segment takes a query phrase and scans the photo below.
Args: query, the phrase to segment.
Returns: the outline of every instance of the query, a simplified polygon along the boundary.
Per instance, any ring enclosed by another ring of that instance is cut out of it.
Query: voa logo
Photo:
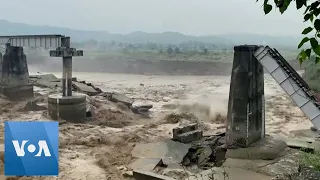
[[[37,145],[32,144],[28,144],[27,147],[27,151],[30,153],[35,153],[38,146],[38,151],[36,155],[34,156],[38,157],[42,156],[42,154],[47,157],[51,157],[51,153],[50,152],[46,141],[44,140],[39,140]],[[20,142],[19,144],[18,140],[12,140],[13,145],[16,153],[18,157],[24,157],[25,155],[25,147],[27,143],[30,140],[22,140],[21,144]]]

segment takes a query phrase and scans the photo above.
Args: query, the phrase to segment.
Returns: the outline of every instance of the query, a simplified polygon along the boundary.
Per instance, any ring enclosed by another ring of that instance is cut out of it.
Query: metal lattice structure
[[[266,46],[267,47],[262,47],[255,52],[254,55],[256,58],[265,68],[282,88],[291,98],[302,111],[311,121],[316,128],[320,130],[320,105],[315,96],[314,97],[314,93],[308,85],[294,69],[290,65],[277,50]]]

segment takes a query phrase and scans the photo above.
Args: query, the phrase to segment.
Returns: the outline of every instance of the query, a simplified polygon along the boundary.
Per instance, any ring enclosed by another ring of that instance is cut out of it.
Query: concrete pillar
[[[66,83],[66,96],[72,96],[72,57],[63,57],[63,70],[65,75],[66,81],[65,79]]]
[[[55,57],[62,57],[63,61],[62,86],[62,91],[63,91],[62,95],[58,94],[53,94],[48,97],[48,113],[52,120],[57,120],[61,119],[76,123],[83,123],[86,119],[86,95],[77,93],[75,94],[72,93],[72,56],[83,56],[83,51],[78,51],[74,48],[70,48],[70,37],[65,37],[61,39],[61,47],[59,47],[55,50],[50,51],[50,56]]]
[[[33,96],[33,86],[29,82],[29,75],[27,61],[26,56],[23,51],[23,47],[11,46],[7,43],[6,52],[3,56],[1,63],[1,82],[0,93],[6,96],[12,100],[20,100],[34,97]]]
[[[27,61],[26,56],[23,51],[23,47],[7,46],[6,48],[6,52],[3,56],[2,69],[2,74],[3,82],[2,80],[3,85],[25,85],[29,83],[29,75]]]
[[[229,99],[227,121],[227,144],[229,148],[245,147],[259,140],[263,137],[265,132],[264,127],[264,74],[262,65],[254,58],[253,54],[260,46],[243,45],[234,47],[234,58],[231,79],[229,95]]]
[[[86,96],[83,94],[75,94],[72,96],[63,96],[59,94],[53,94],[48,96],[48,114],[53,120],[57,120],[61,119],[69,121],[75,123],[81,123],[85,121],[86,119]]]

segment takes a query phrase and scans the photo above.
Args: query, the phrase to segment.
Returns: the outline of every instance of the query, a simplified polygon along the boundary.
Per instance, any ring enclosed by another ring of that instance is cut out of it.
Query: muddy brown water
[[[129,126],[121,128],[112,128],[107,126],[63,124],[60,127],[60,149],[59,162],[60,168],[59,179],[109,179],[123,179],[122,173],[128,170],[128,166],[132,161],[131,150],[135,144],[139,143],[154,142],[160,140],[171,138],[172,128],[184,123],[180,122],[175,124],[161,124],[157,125],[151,124],[160,120],[162,116],[173,112],[188,111],[198,117],[207,127],[205,133],[209,133],[221,126],[221,122],[216,122],[212,121],[212,117],[217,113],[226,114],[227,110],[230,76],[213,76],[213,75],[201,76],[136,75],[103,73],[94,73],[76,72],[72,74],[80,80],[85,80],[92,83],[105,91],[114,91],[125,94],[130,97],[138,101],[151,103],[155,106],[151,109],[152,115],[151,119],[137,119]],[[295,136],[289,132],[294,130],[310,128],[311,123],[294,104],[270,76],[266,75],[265,80],[266,114],[266,133],[278,136]],[[5,119],[42,120],[46,119],[42,112],[32,112],[18,113],[14,112],[15,105],[5,102],[1,102],[1,107],[4,111],[1,115],[2,123]],[[37,93],[48,93],[48,89],[34,88]],[[57,179],[53,177],[44,177],[38,178],[32,177],[32,179],[44,179],[46,180]],[[104,104],[112,109],[115,108],[114,104]],[[61,77],[62,72],[54,73],[57,77]]]

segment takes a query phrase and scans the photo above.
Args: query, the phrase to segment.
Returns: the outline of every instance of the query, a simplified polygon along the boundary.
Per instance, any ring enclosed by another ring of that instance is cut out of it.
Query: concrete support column
[[[65,57],[63,57],[63,63],[62,78],[62,96],[67,96],[67,85],[66,83],[67,71],[66,67],[67,61]]]
[[[8,42],[6,45],[6,52],[3,56],[1,63],[0,71],[1,73],[0,94],[3,94],[11,100],[17,101],[27,99],[33,97],[33,85],[29,84],[29,75],[27,61],[26,56],[23,51],[23,47],[10,46]]]
[[[228,109],[227,120],[227,144],[229,148],[245,147],[259,140],[263,137],[265,132],[264,129],[264,81],[263,82],[264,74],[262,65],[254,58],[253,54],[260,46],[243,45],[234,47],[234,58],[231,78]]]
[[[72,96],[72,57],[63,57],[63,66],[62,83],[63,83],[62,86],[63,96]]]
[[[72,57],[68,57],[66,58],[67,64],[66,62],[67,76],[67,96],[72,96]]]

